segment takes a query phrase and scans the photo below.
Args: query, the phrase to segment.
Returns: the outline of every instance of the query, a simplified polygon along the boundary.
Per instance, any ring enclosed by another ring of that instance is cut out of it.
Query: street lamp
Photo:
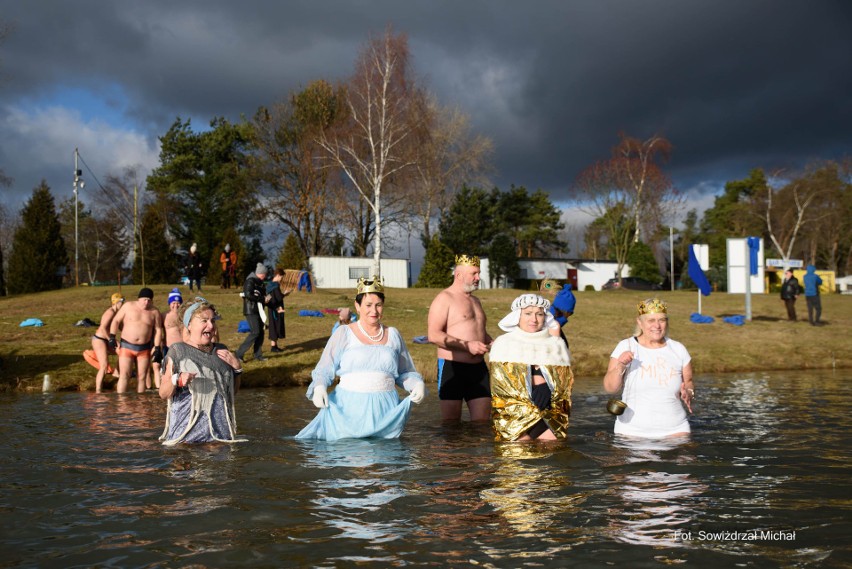
[[[73,189],[75,200],[75,286],[79,286],[79,242],[78,219],[78,190],[82,190],[84,188],[85,184],[81,177],[82,177],[82,171],[78,167],[78,161],[79,153],[77,148],[75,148],[75,155],[74,178]]]

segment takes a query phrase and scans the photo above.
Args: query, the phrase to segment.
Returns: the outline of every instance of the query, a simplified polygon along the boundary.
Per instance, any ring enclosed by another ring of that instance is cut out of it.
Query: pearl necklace
[[[356,323],[361,332],[365,336],[370,340],[375,343],[381,342],[383,338],[384,334],[384,328],[382,324],[379,325],[380,329],[378,333],[374,336],[369,335],[362,325],[359,319]]]

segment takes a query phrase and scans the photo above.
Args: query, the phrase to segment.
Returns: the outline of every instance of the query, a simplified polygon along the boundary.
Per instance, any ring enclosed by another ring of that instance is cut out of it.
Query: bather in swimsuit
[[[120,342],[120,347],[118,351],[119,357],[128,357],[137,359],[142,358],[150,358],[153,345],[153,341],[150,341],[144,344],[133,344],[122,339]]]

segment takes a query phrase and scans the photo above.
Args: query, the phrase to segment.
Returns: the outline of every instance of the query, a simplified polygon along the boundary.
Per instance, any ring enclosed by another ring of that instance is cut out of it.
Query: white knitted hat
[[[518,326],[521,312],[524,308],[532,306],[544,308],[545,314],[545,327],[549,327],[554,320],[553,316],[548,310],[551,304],[550,301],[537,294],[528,293],[519,296],[511,303],[511,312],[500,321],[498,325],[501,329],[507,332],[514,330]]]

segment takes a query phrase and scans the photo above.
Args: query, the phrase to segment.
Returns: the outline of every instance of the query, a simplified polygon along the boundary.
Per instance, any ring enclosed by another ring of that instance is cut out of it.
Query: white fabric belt
[[[370,392],[391,391],[395,389],[395,383],[393,377],[381,372],[353,372],[341,376],[339,387],[345,390],[355,392]]]

